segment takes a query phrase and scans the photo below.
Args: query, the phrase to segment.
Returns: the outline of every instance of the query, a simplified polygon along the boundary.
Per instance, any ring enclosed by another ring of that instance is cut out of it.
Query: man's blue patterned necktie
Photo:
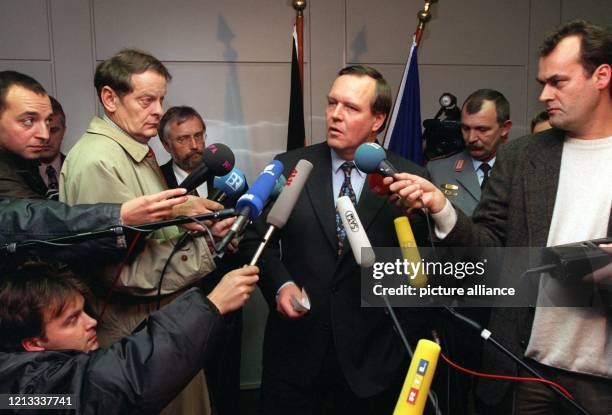
[[[348,196],[355,207],[357,205],[355,193],[351,184],[351,170],[355,167],[353,162],[345,162],[340,166],[344,173],[344,181],[342,185],[339,193],[339,197],[344,196]],[[344,240],[346,236],[346,232],[341,221],[340,214],[336,211],[336,228],[338,240],[338,256],[340,257],[344,250]]]

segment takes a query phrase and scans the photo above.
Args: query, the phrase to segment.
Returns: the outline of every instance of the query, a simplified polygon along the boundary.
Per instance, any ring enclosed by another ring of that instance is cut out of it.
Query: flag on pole
[[[304,117],[303,98],[297,49],[298,47],[296,27],[294,26],[293,32],[292,51],[291,78],[291,86],[289,112],[287,144],[287,151],[294,149],[300,148],[305,146],[305,134]]]
[[[420,165],[423,161],[422,138],[420,107],[420,97],[418,67],[417,54],[418,48],[414,39],[407,61],[400,86],[384,140],[384,147]]]

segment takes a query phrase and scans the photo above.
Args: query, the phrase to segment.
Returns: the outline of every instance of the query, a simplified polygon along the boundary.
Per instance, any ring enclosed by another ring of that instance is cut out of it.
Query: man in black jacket
[[[82,283],[69,274],[58,272],[41,265],[28,265],[10,275],[3,275],[0,281],[0,394],[67,394],[76,395],[73,403],[81,414],[157,413],[170,402],[210,358],[222,324],[221,315],[240,308],[249,297],[257,280],[258,267],[247,267],[228,273],[211,293],[205,296],[197,289],[189,290],[163,309],[152,314],[143,326],[131,335],[114,344],[108,349],[99,349],[96,334],[96,321],[85,312]]]
[[[171,189],[156,194],[139,197],[121,204],[102,204],[70,206],[63,203],[49,200],[4,198],[0,196],[0,249],[0,264],[7,263],[3,256],[8,253],[8,248],[1,245],[32,239],[41,240],[67,236],[79,233],[124,225],[137,225],[166,219],[173,216],[173,207],[186,201],[185,189]],[[106,238],[105,242],[96,241],[75,245],[72,249],[54,250],[52,255],[61,254],[60,259],[65,261],[80,260],[84,255],[94,258],[112,258],[125,254],[125,243],[110,241]],[[45,253],[40,250],[36,250],[39,255]]]

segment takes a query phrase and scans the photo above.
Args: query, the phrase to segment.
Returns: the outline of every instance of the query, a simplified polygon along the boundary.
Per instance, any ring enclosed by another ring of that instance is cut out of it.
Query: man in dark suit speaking
[[[392,101],[390,88],[380,73],[371,67],[351,66],[341,70],[328,93],[326,114],[327,141],[277,156],[283,162],[286,176],[300,159],[307,159],[315,166],[287,223],[265,251],[259,263],[262,270],[260,287],[270,307],[270,311],[265,332],[262,386],[262,412],[266,414],[392,413],[407,367],[407,354],[398,335],[393,331],[391,318],[381,308],[361,308],[360,273],[347,240],[338,238],[335,202],[339,195],[347,195],[353,199],[359,216],[373,246],[398,246],[392,219],[404,214],[383,197],[374,194],[366,184],[367,175],[356,168],[353,161],[357,147],[363,143],[375,141],[377,134],[383,130]],[[241,250],[248,251],[260,240],[265,224],[261,218],[248,232]],[[389,153],[388,160],[400,170],[406,169],[418,175],[425,174],[423,169],[399,156]],[[301,299],[303,287],[310,298],[310,309],[306,311],[294,308],[291,298]],[[410,320],[409,335],[422,326],[423,318],[414,313]]]

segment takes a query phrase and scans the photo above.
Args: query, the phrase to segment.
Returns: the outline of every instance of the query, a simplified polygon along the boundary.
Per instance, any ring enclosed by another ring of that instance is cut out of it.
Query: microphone
[[[215,190],[211,199],[219,203],[223,203],[226,199],[235,197],[243,194],[246,187],[246,178],[243,172],[237,168],[233,168],[229,173],[223,176],[218,176],[214,178],[213,186]]]
[[[356,151],[354,160],[357,167],[360,170],[367,173],[378,173],[384,177],[390,177],[399,172],[386,158],[386,152],[379,144],[372,142],[370,143],[364,143],[359,146]]]
[[[301,159],[292,170],[284,188],[274,205],[268,214],[267,219],[269,227],[265,234],[263,239],[253,257],[249,265],[255,265],[275,229],[281,229],[285,225],[310,174],[313,168],[313,164],[307,160]]]
[[[421,258],[409,220],[404,215],[394,219],[394,223],[399,245],[404,259],[405,260],[412,263],[421,263]],[[423,267],[418,267],[417,274],[410,277],[410,285],[416,287],[424,287],[427,283],[428,279],[427,275],[423,272]]]
[[[368,177],[368,185],[372,191],[376,194],[380,196],[387,196],[391,193],[388,186],[384,185],[383,181],[383,177],[379,174],[369,174]]]
[[[238,213],[238,217],[225,236],[215,247],[216,252],[222,251],[235,236],[240,233],[249,221],[253,220],[259,216],[264,208],[264,204],[270,196],[278,178],[283,173],[283,164],[277,160],[272,160],[264,169],[247,192],[238,199],[236,206],[236,210]]]
[[[220,143],[216,143],[209,146],[204,150],[202,162],[187,176],[179,186],[187,189],[187,192],[191,192],[199,186],[214,176],[223,176],[229,173],[232,169],[235,162],[235,158],[231,149],[225,145]]]
[[[600,244],[608,244],[612,243],[612,237],[599,238],[601,239],[590,240],[555,246],[543,248],[543,261],[546,265],[528,270],[525,274],[530,274],[544,272],[550,272],[551,276],[564,282],[578,282],[582,280],[584,276],[606,266],[612,262],[612,255],[599,247]]]
[[[342,196],[337,199],[337,208],[345,230],[357,264],[364,268],[371,267],[374,263],[376,258],[370,242],[354,207],[348,196]]]
[[[437,343],[424,339],[420,339],[410,365],[400,394],[393,415],[409,415],[422,414],[424,410],[427,398],[436,368],[441,349]]]

